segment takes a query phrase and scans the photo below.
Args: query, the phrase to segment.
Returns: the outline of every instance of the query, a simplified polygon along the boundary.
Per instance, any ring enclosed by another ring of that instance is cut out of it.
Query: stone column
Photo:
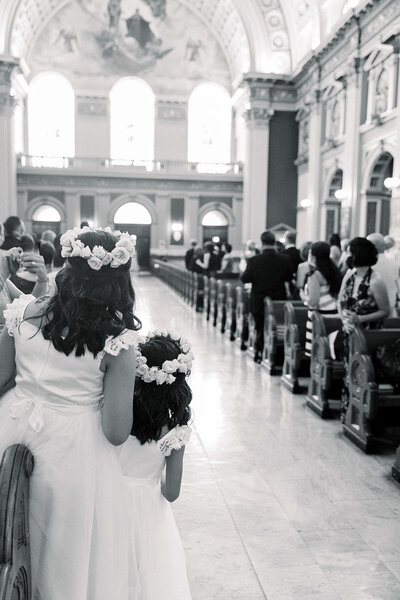
[[[202,241],[201,232],[199,235],[199,228],[201,231],[201,226],[199,226],[198,221],[198,216],[200,203],[200,199],[198,195],[189,195],[185,200],[185,221],[184,225],[185,241],[185,246],[189,247],[188,246],[190,239],[194,239],[201,245]]]
[[[152,224],[151,231],[151,250],[157,252],[161,250],[169,248],[170,236],[170,228],[171,224],[170,219],[170,197],[169,193],[157,193],[155,199],[155,205],[158,218],[158,222]]]
[[[308,99],[306,99],[309,111],[308,140],[308,165],[307,188],[307,198],[311,201],[309,206],[305,207],[301,217],[301,222],[302,232],[300,236],[302,240],[318,241],[321,237],[321,216],[322,210],[320,194],[321,190],[321,152],[320,154],[321,140],[322,108],[320,100],[320,90],[314,90]],[[298,231],[300,223],[297,224]],[[300,216],[298,213],[298,221]]]
[[[393,176],[400,178],[400,34],[395,37],[395,43],[393,43],[395,55],[395,68],[397,75],[396,81],[397,83],[397,113],[395,126],[396,134],[396,152],[394,153]],[[400,234],[400,187],[392,189],[391,209],[390,234],[396,241],[399,248]]]
[[[75,191],[65,191],[65,202],[66,218],[67,222],[66,224],[66,228],[71,229],[77,227],[79,227],[81,218],[80,209],[80,198],[79,194]]]
[[[360,150],[360,137],[359,130],[361,102],[360,59],[354,58],[350,64],[344,82],[346,90],[346,109],[345,138],[343,154],[344,171],[343,172],[343,188],[347,193],[347,198],[342,200],[341,213],[341,229],[340,233],[342,238],[351,238],[357,235],[359,230],[360,204],[359,194],[360,168],[360,162],[359,158]]]
[[[95,207],[94,222],[96,226],[101,227],[111,226],[113,229],[114,225],[109,218],[110,200],[110,192],[97,192],[95,195]]]
[[[260,234],[266,229],[267,217],[268,176],[269,144],[269,130],[270,120],[274,113],[271,105],[269,84],[261,78],[249,77],[243,80],[241,87],[236,93],[234,99],[236,114],[242,114],[246,122],[245,139],[245,162],[243,172],[243,208],[242,241],[245,242],[250,239],[259,242]]]
[[[0,179],[0,220],[4,221],[8,216],[17,214],[17,196],[16,173],[16,158],[14,150],[14,129],[13,125],[14,97],[11,93],[12,84],[11,80],[14,69],[19,66],[19,60],[11,57],[0,57],[0,154],[1,158]]]

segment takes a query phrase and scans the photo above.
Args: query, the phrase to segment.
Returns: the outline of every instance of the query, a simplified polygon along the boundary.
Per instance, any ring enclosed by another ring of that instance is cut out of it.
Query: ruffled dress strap
[[[121,351],[127,349],[136,343],[138,335],[135,331],[126,329],[122,333],[115,337],[109,337],[106,341],[102,355],[109,354],[114,356],[118,356]]]
[[[186,425],[181,426],[177,426],[171,430],[163,437],[157,442],[157,446],[161,453],[165,456],[170,456],[172,450],[178,450],[184,446],[189,442],[192,430],[190,426]]]
[[[6,308],[3,313],[4,318],[7,329],[10,336],[14,337],[15,331],[17,330],[24,318],[24,316],[27,305],[36,300],[34,296],[30,294],[23,294],[18,298],[14,299],[12,303],[7,304]]]

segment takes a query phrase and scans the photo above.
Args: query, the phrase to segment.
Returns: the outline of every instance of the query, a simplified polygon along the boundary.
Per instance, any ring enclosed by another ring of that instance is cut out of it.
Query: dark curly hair
[[[310,249],[312,256],[314,256],[316,260],[316,267],[321,273],[327,282],[330,294],[334,297],[337,297],[341,286],[342,274],[330,257],[330,247],[328,243],[322,241],[313,243]]]
[[[351,267],[355,267],[372,266],[376,264],[378,259],[378,254],[377,250],[375,246],[372,242],[365,238],[361,237],[356,237],[351,240],[349,244],[350,259]]]
[[[56,350],[68,355],[75,350],[75,356],[84,356],[86,349],[95,356],[103,350],[107,337],[120,335],[125,329],[138,330],[141,326],[141,322],[134,314],[135,294],[131,282],[129,269],[131,261],[116,268],[104,266],[98,271],[94,271],[83,257],[70,257],[65,267],[60,270],[56,277],[57,292],[50,300],[41,316],[45,321],[42,331],[44,338],[51,341]],[[105,250],[110,251],[115,247],[115,239],[112,234],[100,230],[83,233],[77,238],[92,249],[97,245],[103,246]]]
[[[141,378],[136,378],[133,402],[133,424],[131,432],[142,444],[147,442],[160,440],[162,429],[166,424],[170,430],[176,426],[186,425],[191,420],[191,410],[189,406],[192,399],[192,392],[186,380],[187,374],[174,372],[176,379],[172,384],[165,384],[159,385],[154,381],[146,384]],[[180,345],[169,337],[155,336],[148,341],[139,345],[140,353],[147,358],[147,365],[161,367],[164,361],[176,359],[181,352]]]

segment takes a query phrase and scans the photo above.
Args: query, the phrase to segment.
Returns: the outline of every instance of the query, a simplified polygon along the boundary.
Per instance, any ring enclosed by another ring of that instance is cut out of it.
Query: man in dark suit
[[[259,363],[261,360],[264,342],[263,329],[264,331],[264,298],[268,296],[273,300],[284,300],[290,297],[290,290],[289,285],[292,278],[292,265],[290,259],[282,253],[277,253],[275,247],[275,237],[273,233],[269,231],[265,231],[261,236],[262,249],[261,253],[248,259],[246,270],[242,273],[241,280],[245,283],[251,283],[252,287],[250,301],[250,309],[253,315],[257,334],[254,360]]]
[[[190,244],[191,246],[188,250],[185,255],[185,265],[187,270],[191,270],[192,261],[194,253],[194,251],[197,245],[197,243],[195,240],[191,240]]]
[[[291,280],[290,287],[291,294],[294,298],[297,292],[296,283],[297,273],[297,269],[299,265],[302,261],[301,257],[300,252],[295,246],[296,242],[296,232],[292,231],[286,231],[283,242],[284,246],[283,254],[289,257],[292,265],[293,275]]]

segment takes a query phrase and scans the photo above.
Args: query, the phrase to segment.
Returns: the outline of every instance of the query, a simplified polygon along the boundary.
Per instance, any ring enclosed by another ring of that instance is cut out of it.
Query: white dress
[[[137,438],[130,436],[120,449],[120,461],[125,479],[131,518],[131,534],[138,563],[138,569],[141,592],[139,596],[140,600],[192,600],[186,570],[185,555],[170,503],[162,496],[160,484],[161,476],[165,467],[166,459],[173,449],[179,449],[188,442],[191,430],[187,425],[173,429],[157,442],[152,442],[141,445]]]
[[[23,320],[24,309],[34,298],[28,295],[15,300],[4,313],[10,335],[14,336],[17,374],[15,387],[4,395],[0,403],[0,456],[9,445],[20,442],[29,448],[34,458],[34,469],[30,485],[30,524],[32,571],[32,600],[133,600],[128,591],[128,575],[131,579],[131,589],[137,580],[135,561],[129,553],[129,541],[126,530],[127,508],[125,501],[123,479],[116,448],[108,442],[102,428],[103,373],[99,369],[102,355],[95,359],[90,352],[79,358],[72,354],[67,356],[57,351],[33,324]],[[134,343],[134,332],[126,330],[116,339],[107,341],[105,351],[114,354]]]

